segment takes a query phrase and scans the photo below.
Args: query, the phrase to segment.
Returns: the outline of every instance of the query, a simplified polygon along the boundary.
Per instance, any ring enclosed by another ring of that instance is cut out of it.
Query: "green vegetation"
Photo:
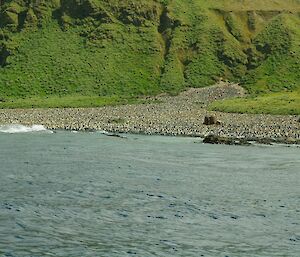
[[[147,103],[151,100],[145,100],[141,98],[133,97],[109,96],[101,96],[103,97],[96,96],[92,96],[69,95],[65,96],[58,96],[42,97],[42,96],[27,98],[18,98],[0,99],[0,108],[5,109],[30,108],[88,108],[105,106],[110,105],[135,104]]]
[[[187,87],[201,87],[213,84],[221,78],[240,83],[253,95],[267,94],[277,92],[292,97],[295,93],[282,93],[297,91],[300,87],[300,0],[193,0],[187,1],[175,0],[14,0],[1,0],[0,8],[0,108],[17,107],[52,107],[95,106],[123,102],[118,99],[134,99],[139,96],[158,94],[162,92],[176,94]],[[243,100],[236,100],[229,102],[215,103],[212,108],[230,110],[224,106]],[[276,97],[278,94],[269,94],[267,98]],[[274,99],[274,105],[283,103]],[[236,103],[234,110],[241,111]],[[290,112],[283,108],[283,113]]]
[[[300,91],[295,91],[293,92],[285,92],[265,94],[260,96],[243,99],[240,98],[214,102],[210,106],[210,110],[220,111],[224,112],[243,113],[257,114],[255,113],[263,114],[267,114],[282,115],[286,114],[293,115],[300,115]]]

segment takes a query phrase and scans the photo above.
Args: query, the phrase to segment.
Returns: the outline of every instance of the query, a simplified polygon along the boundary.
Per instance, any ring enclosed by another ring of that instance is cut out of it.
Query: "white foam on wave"
[[[12,133],[10,134],[17,133],[24,133],[35,132],[48,131],[44,126],[40,125],[25,126],[23,125],[17,124],[14,124],[10,125],[6,125],[0,126],[0,132],[5,133]]]
[[[110,133],[109,132],[104,130],[97,130],[98,133],[106,135]]]

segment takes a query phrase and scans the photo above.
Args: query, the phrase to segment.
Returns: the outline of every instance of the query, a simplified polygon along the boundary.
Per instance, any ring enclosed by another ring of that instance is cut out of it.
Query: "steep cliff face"
[[[155,94],[163,91],[177,92],[185,87],[200,87],[212,84],[221,78],[241,82],[252,92],[275,91],[300,88],[300,0],[251,1],[247,0],[213,1],[195,0],[188,1],[174,0],[9,0],[1,0],[0,5],[0,93],[2,97],[26,97],[34,95],[65,94],[108,95],[128,95]]]

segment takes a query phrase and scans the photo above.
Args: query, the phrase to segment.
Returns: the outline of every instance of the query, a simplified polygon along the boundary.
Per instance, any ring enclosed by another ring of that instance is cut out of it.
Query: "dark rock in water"
[[[283,142],[280,142],[286,144],[290,145],[294,144],[295,145],[300,145],[300,139],[297,139],[289,137],[290,138],[287,138],[281,141]]]
[[[118,134],[111,133],[107,134],[106,135],[110,137],[115,137],[124,139],[128,139],[126,137]]]
[[[250,144],[246,139],[242,138],[236,138],[224,137],[212,135],[208,135],[210,136],[205,137],[203,141],[203,143],[212,144],[218,144],[235,145],[250,145]]]
[[[133,251],[129,250],[128,252],[127,250],[127,254],[134,255],[138,254],[137,253]]]
[[[295,145],[300,144],[300,140],[290,137],[272,138],[264,137],[266,138],[248,138],[247,140],[251,142],[251,141],[255,142],[259,144],[267,145],[280,144]]]
[[[215,116],[205,116],[204,121],[204,123],[202,124],[207,125],[219,125],[221,124],[220,121],[219,122]]]
[[[260,144],[269,145],[273,145],[271,144],[276,143],[276,140],[271,138],[260,138],[253,140]]]
[[[84,131],[89,132],[96,132],[96,130],[94,129],[88,128],[84,128]]]
[[[285,142],[287,144],[296,144],[299,142],[295,139],[290,137],[286,139]]]

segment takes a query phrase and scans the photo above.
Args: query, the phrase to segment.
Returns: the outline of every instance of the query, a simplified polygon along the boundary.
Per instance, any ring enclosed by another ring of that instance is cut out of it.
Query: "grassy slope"
[[[60,1],[54,0],[26,3],[22,0],[6,1],[1,6],[0,25],[0,107],[31,106],[30,101],[41,102],[40,106],[55,106],[56,101],[62,103],[65,96],[71,106],[77,106],[77,99],[81,99],[81,106],[99,105],[131,99],[135,96],[157,94],[161,92],[177,93],[186,87],[200,87],[210,85],[222,78],[240,82],[254,95],[275,92],[297,91],[300,86],[300,17],[300,0],[294,0],[246,0],[242,1],[236,0],[193,0],[189,1],[173,0],[121,0],[86,0],[82,1],[68,0]],[[228,106],[232,106],[231,111],[240,111],[239,100],[228,102],[216,103],[211,107],[218,110],[229,110]],[[282,104],[276,101],[271,104]],[[57,107],[65,105],[57,103]]]
[[[57,19],[43,19],[40,29],[33,26],[23,28],[20,33],[7,33],[11,39],[6,44],[12,54],[6,59],[6,63],[0,72],[0,92],[3,98],[9,97],[13,98],[52,95],[96,95],[103,96],[120,95],[125,96],[151,94],[155,94],[161,91],[159,87],[159,71],[158,67],[162,61],[161,53],[156,27],[152,26],[146,27],[138,27],[131,24],[125,25],[113,18],[113,22],[105,23],[89,17],[84,18],[78,18],[70,10],[70,17],[61,17]],[[71,24],[66,23],[68,18]]]
[[[250,97],[246,99],[234,99],[223,101],[219,101],[215,102],[210,105],[210,109],[220,111],[227,112],[240,113],[244,113],[257,114],[255,113],[264,114],[269,114],[280,115],[284,114],[295,115],[300,115],[300,91],[294,91],[292,92],[280,92],[260,95],[254,97]]]

